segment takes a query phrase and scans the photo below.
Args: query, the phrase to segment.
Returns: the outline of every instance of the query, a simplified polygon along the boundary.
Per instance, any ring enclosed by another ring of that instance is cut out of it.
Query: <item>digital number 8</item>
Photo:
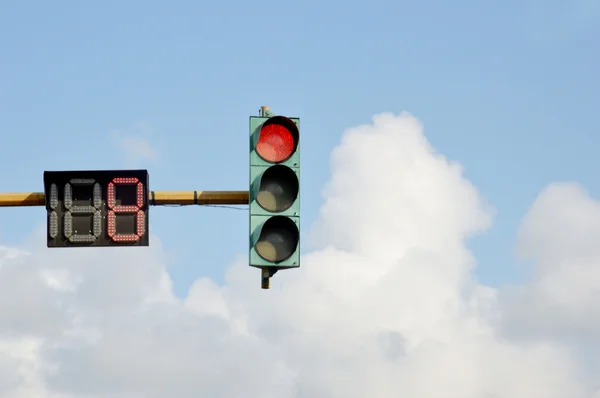
[[[116,177],[108,185],[107,196],[108,216],[108,236],[115,242],[136,242],[145,234],[145,215],[142,209],[144,204],[144,184],[134,177]],[[136,185],[136,205],[116,205],[116,188],[120,185]],[[116,230],[116,215],[121,214],[131,214],[136,213],[136,228],[135,233],[129,234],[119,234]]]
[[[70,242],[87,243],[93,242],[102,234],[102,217],[100,212],[102,201],[101,189],[100,184],[91,179],[72,179],[70,182],[65,184],[64,189],[63,205],[66,211],[63,218],[63,231],[64,235]],[[81,206],[73,204],[73,186],[91,186],[93,190],[92,205],[87,205]],[[92,215],[92,230],[87,233],[77,233],[77,231],[73,231],[73,215]]]

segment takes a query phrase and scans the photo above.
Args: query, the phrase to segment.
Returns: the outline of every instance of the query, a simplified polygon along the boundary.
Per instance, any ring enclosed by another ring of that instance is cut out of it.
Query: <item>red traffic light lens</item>
[[[273,163],[279,163],[289,159],[296,150],[299,135],[298,130],[294,122],[284,117],[276,116],[271,118],[262,126],[256,147],[256,151],[259,156],[266,161]]]

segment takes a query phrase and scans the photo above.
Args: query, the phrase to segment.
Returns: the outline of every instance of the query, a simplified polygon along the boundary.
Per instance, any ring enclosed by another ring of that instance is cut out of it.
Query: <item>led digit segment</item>
[[[58,188],[56,184],[51,184],[50,188],[49,203],[50,210],[48,217],[48,232],[49,236],[53,239],[57,237],[58,233],[58,215],[56,209],[58,206]]]
[[[63,231],[65,238],[72,242],[88,243],[93,242],[102,234],[102,217],[100,212],[102,203],[101,188],[99,184],[93,179],[71,179],[64,187],[63,206],[66,212],[63,218]],[[73,205],[73,186],[91,188],[92,192],[92,205]],[[73,224],[73,216],[91,216],[91,230],[85,231],[74,231]]]
[[[107,193],[108,219],[108,236],[115,242],[136,242],[145,234],[145,214],[142,209],[144,205],[144,184],[134,177],[116,177],[108,185]],[[117,187],[125,185],[136,185],[136,205],[116,205],[116,193]],[[136,220],[136,224],[135,233],[125,234],[117,233],[116,220],[117,215],[126,214],[131,214],[135,214]]]
[[[149,246],[148,231],[148,170],[99,170],[97,171],[44,171],[44,191],[46,199],[47,221],[47,247],[54,247]]]

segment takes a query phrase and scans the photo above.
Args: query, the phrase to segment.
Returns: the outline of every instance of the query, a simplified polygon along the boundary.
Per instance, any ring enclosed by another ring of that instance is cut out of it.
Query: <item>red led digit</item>
[[[144,184],[134,177],[116,177],[108,185],[107,195],[108,215],[108,236],[115,242],[137,242],[145,233],[145,213],[141,209],[144,204]],[[136,205],[116,205],[116,190],[118,185],[136,185]],[[121,234],[116,231],[116,216],[119,214],[131,214],[136,213],[136,232],[132,234]]]

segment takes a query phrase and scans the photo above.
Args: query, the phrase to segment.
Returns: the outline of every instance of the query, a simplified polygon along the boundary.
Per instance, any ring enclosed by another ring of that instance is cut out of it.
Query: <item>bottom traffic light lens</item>
[[[260,187],[257,197],[257,203],[264,209],[271,212],[281,212],[289,209],[298,198],[299,190],[299,183],[297,175],[291,168],[281,165],[277,165],[269,168],[265,171],[261,178]]]
[[[255,247],[257,254],[266,261],[277,263],[287,260],[293,254],[297,247],[299,239],[299,231],[297,226],[290,218],[282,216],[274,216],[266,221],[263,226],[258,240]]]

